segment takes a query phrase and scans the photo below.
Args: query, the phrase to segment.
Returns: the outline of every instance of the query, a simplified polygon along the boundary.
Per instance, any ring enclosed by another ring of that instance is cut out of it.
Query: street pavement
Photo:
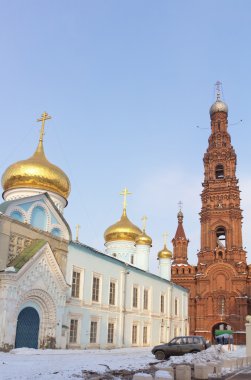
[[[223,377],[222,378],[222,379],[227,380],[251,380],[251,366],[245,368],[240,370],[234,374],[227,375]]]

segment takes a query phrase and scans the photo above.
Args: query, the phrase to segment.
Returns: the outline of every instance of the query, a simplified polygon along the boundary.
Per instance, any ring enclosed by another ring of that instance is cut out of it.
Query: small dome
[[[12,189],[25,188],[34,188],[53,192],[61,196],[66,199],[69,195],[70,191],[70,181],[66,174],[58,167],[50,163],[47,159],[44,153],[43,144],[42,140],[40,140],[37,148],[33,156],[28,159],[17,162],[9,166],[4,173],[2,177],[2,186],[5,192]]]
[[[119,221],[105,230],[104,236],[105,242],[113,241],[126,240],[135,242],[136,238],[143,233],[142,232],[142,231],[128,219],[126,212],[124,208],[120,221]]]
[[[167,249],[166,245],[165,243],[163,250],[161,250],[158,254],[158,259],[163,259],[172,258],[172,253],[171,251]]]
[[[213,104],[211,107],[209,113],[210,111],[210,115],[211,117],[214,113],[219,112],[226,112],[224,113],[228,114],[228,108],[227,104],[222,101],[223,100],[217,99]]]
[[[135,243],[136,241],[136,245],[147,245],[152,246],[152,241],[151,237],[146,234],[144,230],[142,233],[142,234],[137,237]]]

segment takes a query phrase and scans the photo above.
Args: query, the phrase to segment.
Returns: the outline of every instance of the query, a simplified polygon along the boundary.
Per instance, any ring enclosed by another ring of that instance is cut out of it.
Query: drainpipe
[[[122,345],[125,346],[125,325],[126,313],[126,309],[127,289],[127,275],[130,273],[127,268],[129,264],[125,263],[125,269],[123,273],[124,273],[124,281],[123,298],[123,319],[122,332],[123,330],[122,337]]]

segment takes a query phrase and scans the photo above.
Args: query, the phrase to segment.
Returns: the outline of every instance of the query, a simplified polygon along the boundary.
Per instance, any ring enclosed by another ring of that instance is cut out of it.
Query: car
[[[168,343],[163,344],[155,346],[152,350],[152,354],[159,360],[163,360],[169,358],[170,356],[174,356],[183,355],[187,353],[196,353],[206,349],[212,345],[202,336],[177,336]]]

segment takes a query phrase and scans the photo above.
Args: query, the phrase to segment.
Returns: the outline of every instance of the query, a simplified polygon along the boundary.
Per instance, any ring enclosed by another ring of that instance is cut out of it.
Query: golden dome
[[[47,159],[44,153],[42,137],[40,137],[38,146],[33,156],[26,160],[20,161],[9,166],[4,173],[2,177],[2,186],[5,192],[12,189],[23,188],[34,188],[53,192],[61,196],[66,199],[69,195],[70,191],[70,181],[66,174],[58,167],[50,163]]]
[[[126,212],[126,210],[124,207],[123,212],[123,213],[120,220],[116,223],[108,228],[106,230],[104,234],[105,242],[122,240],[135,241],[138,236],[142,234],[142,231],[128,219]]]
[[[167,249],[166,245],[165,243],[163,250],[161,250],[158,254],[158,259],[163,259],[172,258],[172,253],[171,251]]]
[[[135,241],[136,243],[136,245],[147,245],[152,246],[152,241],[151,237],[146,234],[144,230],[143,231],[138,237],[137,237]]]

